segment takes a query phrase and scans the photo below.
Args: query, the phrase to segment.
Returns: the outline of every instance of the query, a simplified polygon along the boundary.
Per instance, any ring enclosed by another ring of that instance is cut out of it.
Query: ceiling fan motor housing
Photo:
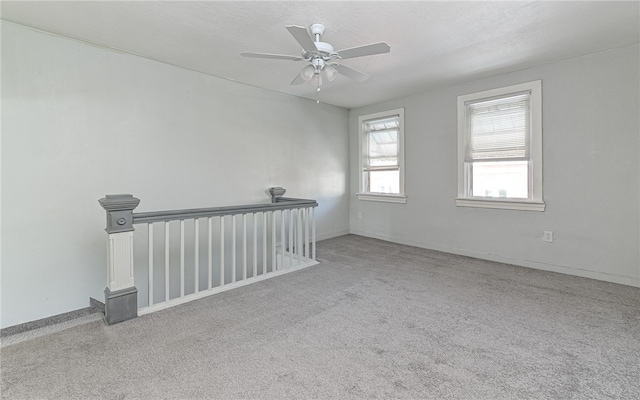
[[[333,46],[328,43],[324,42],[315,42],[315,44],[321,54],[326,56],[330,56],[332,53],[335,54]]]
[[[303,58],[308,60],[318,58],[325,59],[323,60],[327,61],[339,58],[338,52],[335,52],[333,47],[331,44],[324,42],[313,42],[318,50],[317,54],[312,52],[303,52],[302,55]]]

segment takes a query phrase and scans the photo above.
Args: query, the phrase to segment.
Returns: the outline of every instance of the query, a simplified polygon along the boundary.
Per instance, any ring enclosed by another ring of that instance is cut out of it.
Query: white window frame
[[[458,193],[456,200],[457,206],[530,211],[544,211],[545,205],[543,198],[542,155],[542,85],[540,80],[526,83],[500,88],[459,96],[457,105],[458,109]],[[469,186],[466,181],[468,172],[465,166],[465,157],[467,134],[467,128],[466,104],[490,98],[503,97],[527,91],[531,93],[530,98],[530,160],[529,177],[530,187],[528,199],[507,198],[507,199],[472,196],[469,192]]]
[[[405,170],[404,155],[404,108],[397,109],[370,114],[360,116],[358,119],[359,131],[358,139],[359,162],[359,188],[356,194],[359,200],[398,203],[406,203],[407,198],[405,194],[404,175]],[[399,194],[387,194],[366,192],[364,184],[364,164],[366,148],[364,139],[365,135],[365,122],[371,120],[394,116],[398,115],[399,122],[398,133],[398,157],[399,179]]]

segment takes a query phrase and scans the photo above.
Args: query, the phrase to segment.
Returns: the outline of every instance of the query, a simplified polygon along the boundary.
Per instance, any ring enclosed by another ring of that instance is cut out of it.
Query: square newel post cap
[[[133,231],[133,210],[137,207],[141,200],[130,194],[116,194],[114,195],[107,195],[103,198],[99,200],[99,204],[107,211],[107,225],[105,230],[109,233],[113,233]]]
[[[276,203],[278,198],[282,197],[286,191],[287,190],[281,187],[271,187],[269,188],[269,192],[271,195],[272,199],[272,203]]]

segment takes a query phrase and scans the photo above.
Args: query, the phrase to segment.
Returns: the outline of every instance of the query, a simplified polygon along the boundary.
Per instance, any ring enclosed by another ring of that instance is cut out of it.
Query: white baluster
[[[169,221],[164,222],[165,238],[165,302],[170,300],[170,241],[170,225]]]
[[[297,209],[297,217],[296,240],[296,244],[297,262],[299,266],[301,263],[301,256],[303,252],[302,245],[302,234],[303,236],[302,227],[302,220],[303,216],[302,209]]]
[[[316,208],[312,206],[311,210],[312,214],[312,259],[316,261]]]
[[[149,266],[148,273],[148,305],[151,306],[153,305],[154,294],[153,289],[154,289],[153,284],[154,283],[153,268],[154,263],[153,256],[153,223],[148,223],[148,257],[149,263],[148,268]]]
[[[220,216],[220,286],[223,286],[225,283],[225,265],[224,244],[224,238],[225,234],[224,223],[224,216]]]
[[[212,268],[213,262],[212,239],[212,217],[208,217],[208,237],[207,241],[208,247],[208,271],[207,288],[210,289],[212,288]]]
[[[247,275],[247,238],[246,231],[247,229],[246,214],[242,214],[243,230],[242,252],[243,258],[243,273],[242,280],[246,279]]]
[[[285,210],[281,210],[281,248],[282,266],[281,264],[282,269],[284,269],[285,259],[284,254],[286,246],[285,225],[286,227],[285,214]]]
[[[232,283],[236,282],[236,214],[232,215],[232,251],[231,258],[232,270],[231,272],[232,276],[231,281]]]
[[[267,273],[267,214],[266,212],[267,211],[263,212],[263,275]]]
[[[306,258],[310,258],[309,247],[309,208],[304,208],[304,242],[303,246],[304,250],[304,257]]]
[[[272,228],[271,232],[272,244],[272,272],[276,271],[277,264],[275,263],[277,262],[276,257],[277,256],[276,251],[276,240],[277,242],[276,233],[276,223],[277,225],[275,211],[271,211],[273,212],[270,212],[270,216]]]
[[[293,253],[294,249],[293,234],[294,231],[293,226],[293,210],[289,210],[289,239],[288,243],[289,263],[289,267],[293,266]]]
[[[185,264],[185,250],[184,227],[184,220],[180,220],[180,297],[184,297],[184,291],[185,281],[184,277],[185,273],[184,274]]]
[[[194,238],[195,242],[194,249],[194,264],[195,274],[194,283],[195,287],[194,289],[194,293],[199,293],[199,219],[195,217],[194,222]]]
[[[257,213],[253,213],[253,273],[252,277],[256,277],[257,275]]]

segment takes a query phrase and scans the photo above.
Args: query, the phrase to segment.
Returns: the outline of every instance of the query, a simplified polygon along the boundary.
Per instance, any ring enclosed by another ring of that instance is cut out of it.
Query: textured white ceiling
[[[312,99],[317,97],[312,85],[290,86],[290,82],[305,64],[300,62],[243,58],[240,52],[261,52],[300,55],[300,47],[285,29],[286,25],[308,26],[317,22],[324,24],[326,29],[323,41],[331,43],[336,50],[385,40],[391,47],[390,53],[343,61],[344,65],[363,71],[372,77],[360,84],[341,76],[323,86],[320,101],[349,108],[362,106],[427,90],[432,88],[515,70],[550,61],[639,42],[640,2],[395,2],[373,2],[331,1],[309,2],[240,1],[170,2],[131,1],[119,2],[60,2],[2,1],[1,18],[47,31],[133,53],[157,60],[263,88]]]

